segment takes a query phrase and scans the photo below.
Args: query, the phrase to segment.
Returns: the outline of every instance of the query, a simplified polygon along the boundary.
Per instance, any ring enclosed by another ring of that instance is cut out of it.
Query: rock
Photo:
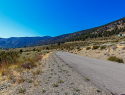
[[[99,52],[94,52],[97,53],[101,53]]]
[[[116,50],[118,47],[117,46],[113,46],[112,49],[112,50]]]
[[[104,55],[107,55],[107,53],[104,53]]]
[[[125,47],[123,47],[122,50],[125,50]]]
[[[11,87],[11,83],[8,83],[8,87]]]
[[[32,66],[31,67],[31,62],[30,61],[26,61],[26,62],[21,64],[21,67],[26,69],[30,69]]]
[[[110,54],[107,54],[107,56],[110,56]]]
[[[16,82],[16,79],[12,79],[10,83],[13,84]]]
[[[115,54],[110,54],[113,56]]]

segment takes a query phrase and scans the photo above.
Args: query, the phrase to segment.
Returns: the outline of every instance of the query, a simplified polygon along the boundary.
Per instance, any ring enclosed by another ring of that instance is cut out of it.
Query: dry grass
[[[8,52],[10,53],[5,53],[5,52],[1,55],[0,56],[1,60],[0,58],[0,75],[2,76],[0,76],[3,80],[3,76],[5,76],[4,80],[1,81],[3,81],[8,80],[6,81],[11,80],[16,80],[16,82],[14,82],[14,84],[19,83],[21,83],[25,81],[26,79],[23,78],[22,73],[24,71],[28,69],[23,69],[21,66],[21,64],[27,62],[25,61],[30,61],[32,66],[32,67],[37,66],[38,63],[36,62],[40,62],[40,60],[47,58],[48,58],[50,50],[45,50],[47,51],[41,51],[37,52],[39,51],[22,52],[21,55],[19,52],[15,57],[15,52],[10,52],[12,53]],[[9,60],[10,58],[8,60],[6,56],[12,56],[11,59],[12,60]],[[39,74],[40,72],[40,70],[36,70],[35,74]],[[30,71],[34,70],[32,68],[31,67]],[[40,66],[41,64],[43,65],[45,64],[42,64],[41,62]]]

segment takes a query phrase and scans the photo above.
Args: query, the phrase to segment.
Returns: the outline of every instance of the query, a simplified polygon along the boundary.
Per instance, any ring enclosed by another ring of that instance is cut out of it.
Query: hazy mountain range
[[[105,25],[89,29],[85,30],[83,30],[76,32],[68,34],[64,34],[59,36],[53,37],[49,36],[39,37],[18,37],[4,38],[0,38],[0,48],[13,48],[22,47],[27,46],[25,47],[34,46],[49,44],[52,44],[60,42],[73,41],[86,40],[84,39],[90,37],[91,39],[91,35],[93,37],[102,37],[106,35],[107,36],[117,34],[120,32],[125,32],[125,17],[122,18],[116,21],[111,22]],[[115,29],[117,27],[118,29]],[[115,30],[113,30],[114,28]]]
[[[33,44],[42,40],[43,41],[52,37],[48,36],[45,36],[43,37],[18,37],[4,38],[0,38],[0,47],[3,48],[15,48],[20,47],[31,46],[35,45]]]

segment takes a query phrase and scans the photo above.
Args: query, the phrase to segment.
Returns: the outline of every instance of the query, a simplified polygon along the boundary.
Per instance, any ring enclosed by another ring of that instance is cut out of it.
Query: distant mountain
[[[125,17],[124,17],[120,19],[109,23],[101,26],[85,30],[83,30],[76,32],[67,34],[59,35],[61,36],[52,37],[48,36],[40,37],[18,37],[4,38],[0,38],[0,47],[3,48],[13,48],[26,46],[30,47],[28,46],[37,46],[49,44],[54,44],[60,42],[75,41],[81,41],[81,40],[83,41],[87,39],[88,38],[104,37],[107,37],[111,35],[118,34],[121,32],[125,32]]]
[[[30,46],[33,46],[34,44],[35,43],[46,40],[46,39],[53,38],[49,36],[45,36],[43,37],[18,37],[4,38],[0,38],[0,48],[14,48],[28,46],[26,47]]]
[[[35,44],[37,45],[52,44],[60,42],[74,41],[78,41],[82,40],[83,41],[88,38],[101,37],[106,37],[112,35],[117,34],[121,32],[125,32],[125,17],[124,17],[120,19],[109,23],[101,26],[85,30],[83,30],[76,32],[68,34],[66,34],[54,37],[51,38],[43,41],[41,41]]]
[[[73,33],[65,34],[59,36],[53,37],[49,39],[42,41],[41,41],[35,44],[37,45],[41,45],[50,44],[54,44],[60,42],[65,42],[73,38],[83,34],[90,31],[89,28],[88,30],[84,30]]]

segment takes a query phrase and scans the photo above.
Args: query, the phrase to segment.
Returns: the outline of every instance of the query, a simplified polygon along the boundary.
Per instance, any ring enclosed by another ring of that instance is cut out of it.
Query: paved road
[[[85,77],[89,78],[92,83],[93,83],[101,89],[105,91],[109,94],[110,93],[112,93],[116,95],[125,94],[125,64],[119,63],[108,61],[101,60],[87,57],[85,57],[73,54],[67,52],[63,52],[59,51],[57,53],[58,57],[64,61],[66,63],[67,63],[80,73],[83,77]]]

